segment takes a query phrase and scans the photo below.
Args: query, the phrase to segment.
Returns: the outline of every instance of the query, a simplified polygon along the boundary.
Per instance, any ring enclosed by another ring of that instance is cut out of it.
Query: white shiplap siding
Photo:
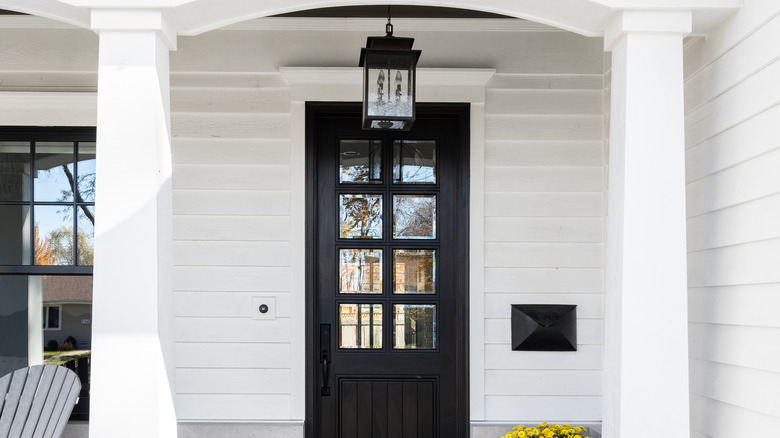
[[[603,123],[604,82],[602,74],[590,74],[574,69],[570,74],[498,74],[490,84],[486,94],[485,205],[485,411],[487,421],[600,421],[603,341],[603,256],[604,229],[603,202],[605,153]],[[511,350],[511,304],[577,304],[578,352],[516,352]],[[602,54],[594,53],[599,62]]]
[[[171,95],[174,172],[174,269],[177,415],[180,420],[203,419],[239,420],[292,418],[292,357],[290,279],[291,273],[289,93],[279,74],[213,74],[173,73]],[[276,296],[276,320],[252,320],[252,299],[256,296]]]
[[[686,165],[688,217],[689,318],[691,407],[691,437],[714,438],[740,435],[773,436],[780,426],[780,320],[777,315],[780,298],[780,181],[777,173],[780,165],[780,86],[777,79],[780,74],[780,52],[773,48],[780,34],[780,8],[771,2],[747,2],[744,9],[707,39],[692,39],[686,43]]]

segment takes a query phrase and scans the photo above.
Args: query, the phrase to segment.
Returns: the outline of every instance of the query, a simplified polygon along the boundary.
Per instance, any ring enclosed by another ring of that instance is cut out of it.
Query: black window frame
[[[0,141],[15,141],[30,142],[30,155],[31,163],[34,163],[35,153],[35,142],[73,142],[74,146],[80,142],[96,142],[96,127],[11,127],[5,126],[0,128]],[[31,258],[28,265],[0,265],[0,275],[93,275],[93,266],[71,265],[34,265],[35,251],[31,251]],[[74,246],[77,240],[77,225],[78,215],[75,210],[81,206],[95,206],[95,202],[78,202],[75,194],[71,202],[51,202],[35,201],[34,193],[31,193],[30,199],[26,201],[0,201],[0,206],[27,206],[31,209],[30,214],[34,216],[34,206],[59,205],[71,204],[74,208],[74,237]],[[29,239],[33,249],[35,244],[34,227],[31,227]],[[77,149],[74,149],[74,166],[77,166]],[[77,257],[77,246],[74,247],[74,257]],[[35,178],[32,172],[31,178]],[[32,188],[33,181],[30,182]]]

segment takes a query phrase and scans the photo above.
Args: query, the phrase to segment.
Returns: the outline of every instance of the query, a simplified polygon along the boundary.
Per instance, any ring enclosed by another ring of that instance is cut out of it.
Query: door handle
[[[330,396],[329,378],[331,359],[330,351],[331,339],[331,328],[330,324],[320,324],[320,361],[322,372],[322,379],[321,396]]]

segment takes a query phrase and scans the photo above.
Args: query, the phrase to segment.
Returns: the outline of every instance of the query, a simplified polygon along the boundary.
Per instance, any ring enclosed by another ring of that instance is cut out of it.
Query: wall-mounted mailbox
[[[511,317],[512,331],[512,349],[520,351],[577,351],[576,326],[576,305],[538,304],[513,304]]]

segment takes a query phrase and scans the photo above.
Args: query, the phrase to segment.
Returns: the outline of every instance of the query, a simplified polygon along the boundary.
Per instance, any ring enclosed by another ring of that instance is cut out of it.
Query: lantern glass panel
[[[414,65],[416,61],[415,54],[411,52],[398,54],[386,51],[367,51],[365,60],[367,72],[366,78],[367,96],[367,116],[372,117],[406,118],[414,116]]]

